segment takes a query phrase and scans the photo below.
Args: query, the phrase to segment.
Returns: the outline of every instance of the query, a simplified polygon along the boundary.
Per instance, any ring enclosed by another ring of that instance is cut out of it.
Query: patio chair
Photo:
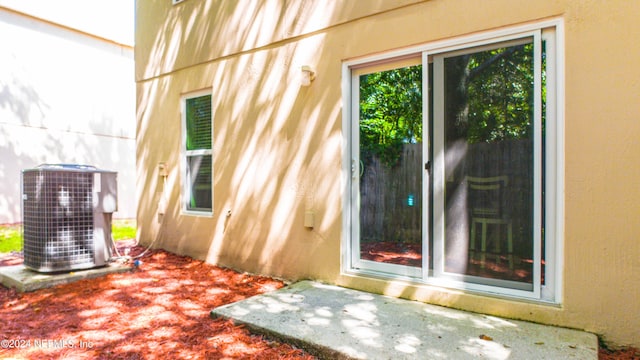
[[[487,256],[494,257],[499,264],[502,254],[502,244],[506,239],[507,254],[510,269],[514,268],[513,243],[513,227],[506,201],[505,190],[508,185],[508,177],[503,175],[492,177],[477,177],[467,176],[468,196],[471,227],[469,254],[471,259],[475,258],[475,254],[479,252],[481,268],[485,268]],[[477,225],[480,225],[480,250],[476,248]],[[492,239],[488,238],[488,226],[497,226],[494,230]],[[506,226],[507,235],[504,240],[501,229]],[[488,242],[492,247],[488,250]]]

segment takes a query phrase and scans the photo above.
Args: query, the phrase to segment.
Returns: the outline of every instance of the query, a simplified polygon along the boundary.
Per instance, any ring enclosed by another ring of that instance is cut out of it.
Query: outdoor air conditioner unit
[[[117,173],[98,169],[92,166],[63,164],[55,165],[45,164],[32,169],[23,170],[22,175],[23,219],[23,242],[24,266],[38,272],[60,272],[81,269],[87,269],[106,265],[111,255],[111,214],[117,210]]]

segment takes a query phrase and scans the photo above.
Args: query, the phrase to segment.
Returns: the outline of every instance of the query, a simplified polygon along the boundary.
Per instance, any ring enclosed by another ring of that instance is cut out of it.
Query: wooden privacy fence
[[[362,242],[385,241],[412,243],[420,243],[422,227],[422,198],[423,194],[421,186],[424,169],[421,144],[404,144],[399,163],[391,168],[376,157],[362,159],[362,174],[360,180],[360,233]],[[451,197],[462,186],[466,187],[464,176],[484,177],[507,176],[509,181],[504,193],[505,203],[513,223],[514,250],[523,257],[531,254],[533,184],[532,167],[533,159],[530,140],[506,140],[493,143],[464,144],[456,149],[459,153],[449,152],[461,161],[450,161],[447,154],[446,184],[446,209],[468,209],[468,204],[452,204],[453,201],[468,201],[467,197]],[[464,215],[449,213],[447,218]]]
[[[399,162],[391,168],[376,157],[361,160],[362,174],[360,180],[360,210],[361,240],[365,242],[374,241],[388,241],[412,243],[420,243],[421,239],[422,170],[422,144],[407,144],[403,147]]]

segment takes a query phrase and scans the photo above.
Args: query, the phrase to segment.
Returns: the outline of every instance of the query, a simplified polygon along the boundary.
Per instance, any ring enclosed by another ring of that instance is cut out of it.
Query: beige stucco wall
[[[305,1],[235,2],[188,0],[178,5],[141,0],[137,2],[136,65],[137,95],[137,193],[140,242],[239,269],[292,279],[312,278],[357,288],[486,313],[588,330],[601,335],[605,341],[619,345],[640,345],[640,222],[635,220],[640,212],[640,124],[638,120],[640,87],[640,49],[630,41],[640,34],[635,14],[640,13],[640,3],[628,1],[535,1],[490,0],[479,7],[475,1],[448,0],[408,1]],[[562,271],[563,297],[559,306],[482,296],[461,291],[342,275],[340,271],[341,245],[343,238],[343,155],[341,65],[344,60],[398,48],[552,17],[564,19],[565,51],[564,205]],[[205,218],[181,214],[179,197],[183,179],[180,172],[181,144],[180,95],[206,88],[212,89],[214,138],[214,215]],[[301,65],[310,65],[318,74],[310,87],[300,87],[298,78]],[[302,226],[306,210],[316,214],[313,230]],[[158,163],[165,162],[170,170],[166,179],[158,174]]]

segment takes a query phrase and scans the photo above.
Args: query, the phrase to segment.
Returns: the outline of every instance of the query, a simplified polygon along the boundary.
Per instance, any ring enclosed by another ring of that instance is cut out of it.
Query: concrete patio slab
[[[20,292],[28,292],[85,279],[100,277],[112,273],[120,273],[132,270],[131,266],[117,263],[110,263],[112,264],[97,268],[60,273],[41,273],[28,269],[23,265],[19,265],[0,267],[0,283],[6,287],[13,288]]]
[[[244,324],[254,331],[292,343],[323,359],[561,359],[598,359],[598,341],[595,335],[580,331],[506,319],[456,310],[422,303],[394,298],[308,281],[302,281],[279,290],[220,307],[211,311],[211,317],[229,318],[240,324]]]

